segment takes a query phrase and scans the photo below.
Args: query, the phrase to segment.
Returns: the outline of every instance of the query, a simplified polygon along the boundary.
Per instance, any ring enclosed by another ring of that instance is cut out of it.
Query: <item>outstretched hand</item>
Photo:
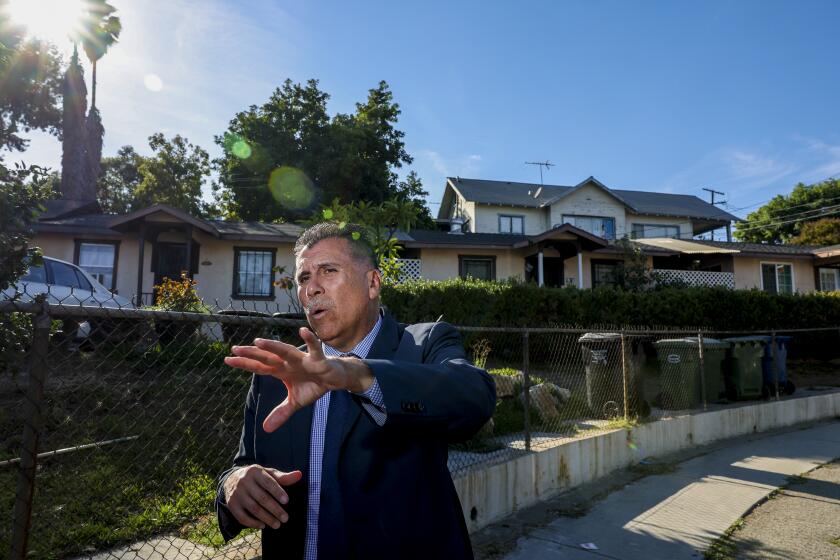
[[[313,332],[303,326],[299,332],[307,347],[306,353],[291,345],[277,341],[259,338],[254,340],[254,346],[232,346],[233,356],[224,358],[227,365],[261,375],[268,375],[280,379],[287,388],[287,398],[270,412],[264,421],[263,427],[266,432],[272,432],[281,426],[298,410],[313,403],[330,390],[344,389],[359,393],[368,389],[373,381],[373,374],[360,359],[327,357],[323,353],[321,342]]]

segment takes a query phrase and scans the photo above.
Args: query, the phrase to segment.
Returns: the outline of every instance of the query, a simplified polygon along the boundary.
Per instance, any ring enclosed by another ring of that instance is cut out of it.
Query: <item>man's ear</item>
[[[378,299],[380,294],[381,288],[381,272],[377,269],[371,269],[368,273],[368,279],[369,297],[371,300]]]

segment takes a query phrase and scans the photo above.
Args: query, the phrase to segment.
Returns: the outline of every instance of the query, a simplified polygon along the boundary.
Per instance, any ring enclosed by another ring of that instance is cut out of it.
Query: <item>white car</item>
[[[30,266],[26,274],[20,278],[15,285],[3,291],[0,299],[12,299],[17,295],[17,301],[30,302],[41,294],[47,294],[48,303],[70,306],[101,307],[116,309],[136,309],[135,305],[127,298],[114,294],[84,270],[73,264],[50,257],[42,257],[42,264]],[[65,321],[65,332],[72,327],[74,339],[85,339],[90,336],[92,328],[90,321],[75,322],[73,327]]]
[[[43,264],[29,267],[27,273],[19,279],[16,285],[2,292],[4,299],[13,297],[16,292],[20,293],[19,301],[30,301],[40,294],[46,293],[48,303],[75,306],[136,309],[135,305],[127,298],[114,294],[84,270],[73,264],[50,257],[42,257]]]

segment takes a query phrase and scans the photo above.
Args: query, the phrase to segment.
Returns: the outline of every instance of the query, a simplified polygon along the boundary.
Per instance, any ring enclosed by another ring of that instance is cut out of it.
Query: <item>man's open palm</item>
[[[351,384],[347,369],[340,359],[325,357],[321,347],[321,341],[308,328],[300,328],[300,334],[307,346],[308,352],[301,351],[297,347],[277,341],[265,339],[255,339],[254,346],[235,346],[231,349],[235,356],[225,358],[225,363],[230,366],[246,370],[261,375],[268,375],[280,379],[287,388],[288,395],[284,401],[268,414],[263,424],[265,432],[272,432],[285,423],[295,411],[313,403],[330,390],[348,388]]]

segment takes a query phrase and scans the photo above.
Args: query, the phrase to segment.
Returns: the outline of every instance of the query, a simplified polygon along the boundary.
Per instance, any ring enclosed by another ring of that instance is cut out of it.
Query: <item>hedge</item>
[[[612,326],[678,328],[702,328],[713,331],[786,329],[840,326],[840,292],[819,292],[804,294],[778,295],[756,290],[735,290],[707,287],[669,287],[641,292],[631,292],[605,287],[583,291],[572,287],[555,288],[539,287],[533,283],[480,281],[476,280],[451,279],[442,281],[421,280],[386,286],[382,294],[383,303],[399,321],[410,323],[436,320],[442,315],[444,320],[452,324],[468,326],[538,327],[555,326]]]

